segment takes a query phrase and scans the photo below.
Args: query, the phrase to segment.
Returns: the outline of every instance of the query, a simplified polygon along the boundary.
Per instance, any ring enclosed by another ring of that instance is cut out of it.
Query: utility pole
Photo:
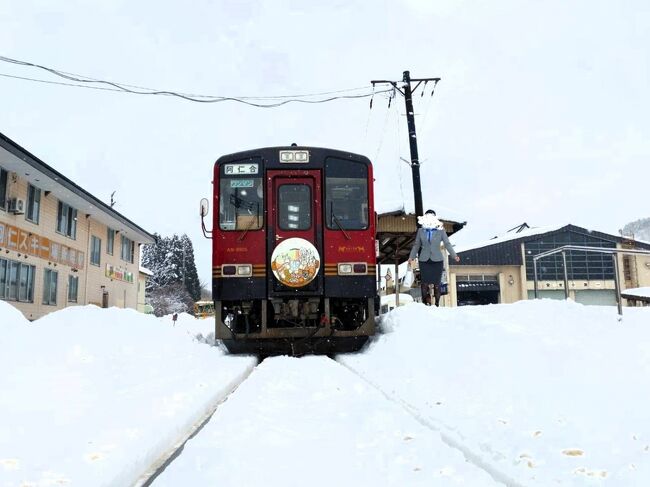
[[[415,211],[417,216],[423,215],[423,206],[420,175],[420,165],[418,153],[414,113],[412,95],[423,82],[423,93],[428,82],[433,82],[433,88],[431,94],[433,97],[435,87],[441,78],[410,78],[410,71],[404,71],[403,76],[401,90],[398,85],[398,81],[382,80],[371,80],[372,85],[379,84],[389,84],[404,96],[405,101],[409,138],[413,187],[415,204]],[[417,83],[412,89],[411,85],[412,82]]]

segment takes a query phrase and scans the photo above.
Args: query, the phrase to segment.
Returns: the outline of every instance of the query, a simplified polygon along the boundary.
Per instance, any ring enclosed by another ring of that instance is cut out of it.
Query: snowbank
[[[132,484],[145,468],[169,448],[186,429],[208,411],[211,405],[228,393],[256,365],[252,357],[227,357],[217,348],[198,343],[180,329],[162,324],[160,319],[130,310],[97,308],[93,306],[75,307],[52,313],[31,324],[8,303],[0,301],[0,454],[0,486],[42,485],[119,486]]]
[[[505,476],[512,485],[576,485],[649,486],[650,480],[650,308],[625,308],[623,321],[619,323],[614,307],[587,307],[571,302],[544,300],[505,305],[457,308],[430,308],[416,304],[393,311],[382,320],[383,335],[379,335],[365,353],[339,357],[340,361],[377,386],[395,401],[407,407],[441,432],[445,439],[490,471]]]
[[[169,315],[159,318],[162,322],[200,342],[214,345],[217,343],[214,336],[215,332],[215,317],[197,318],[187,313],[179,313],[175,325],[171,315]]]

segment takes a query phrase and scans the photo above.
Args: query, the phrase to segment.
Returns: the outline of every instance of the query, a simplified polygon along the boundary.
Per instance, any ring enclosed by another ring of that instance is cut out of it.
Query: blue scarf
[[[427,233],[427,237],[429,242],[431,242],[432,237],[433,233],[436,229],[425,229]]]

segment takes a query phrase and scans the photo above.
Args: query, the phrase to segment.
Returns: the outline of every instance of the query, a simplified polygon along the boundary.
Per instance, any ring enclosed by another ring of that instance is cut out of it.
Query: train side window
[[[327,228],[335,230],[363,230],[368,228],[368,169],[366,165],[361,163],[334,158],[327,158],[325,168],[326,181],[325,186],[326,222]]]
[[[233,178],[223,177],[220,181],[220,198],[219,225],[221,230],[235,230],[240,231],[261,229],[263,225],[263,191],[262,178]]]
[[[312,200],[311,193],[311,188],[305,184],[285,184],[278,187],[278,203],[279,208],[278,215],[279,220],[278,223],[280,229],[285,230],[306,230],[310,228],[312,219],[311,214],[311,204]]]

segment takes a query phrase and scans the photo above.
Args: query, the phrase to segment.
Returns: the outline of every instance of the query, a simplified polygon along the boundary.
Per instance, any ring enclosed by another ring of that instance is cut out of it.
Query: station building
[[[139,268],[141,246],[155,242],[152,235],[0,133],[0,299],[10,302],[32,321],[52,311],[73,305],[93,304],[103,307],[113,306],[136,309],[143,296],[138,295],[139,282],[142,290]]]
[[[573,245],[622,249],[650,250],[650,244],[629,238],[586,229],[573,225],[544,228],[532,228],[524,224],[509,231],[506,235],[476,245],[455,249],[462,261],[450,264],[449,275],[450,302],[452,306],[461,305],[508,303],[534,298],[534,281],[533,256],[566,245]],[[570,298],[579,303],[603,305],[616,305],[616,300],[613,257],[607,254],[566,251]],[[564,266],[561,253],[538,260],[538,295],[542,298],[565,299]],[[618,254],[619,281],[623,292],[627,289],[650,286],[650,255],[632,255]],[[627,305],[635,305],[629,299]]]

